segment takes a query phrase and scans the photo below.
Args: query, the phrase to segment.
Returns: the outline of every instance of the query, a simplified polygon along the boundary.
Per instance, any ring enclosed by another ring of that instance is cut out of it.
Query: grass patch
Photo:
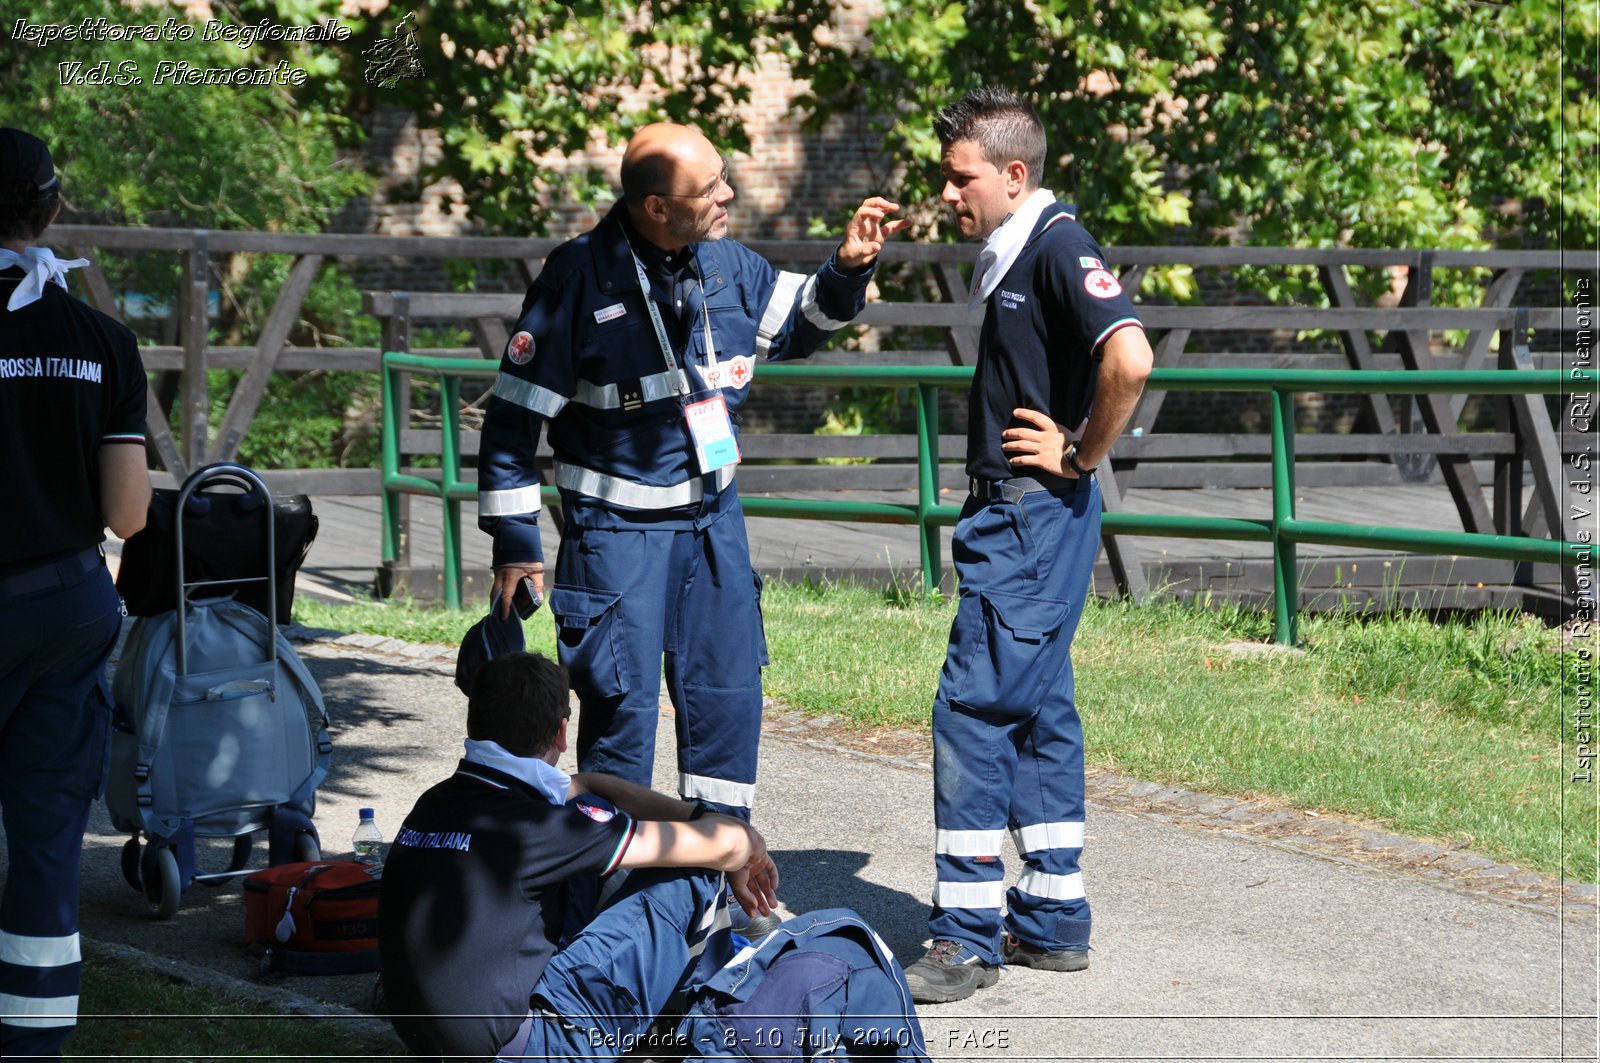
[[[1228,643],[1269,641],[1271,615],[1227,605],[1201,607],[1165,601],[1140,606],[1094,601],[1084,615],[1072,650],[1090,765],[1216,793],[1275,796],[1300,807],[1380,822],[1396,832],[1459,841],[1478,853],[1584,882],[1596,877],[1595,788],[1566,783],[1562,752],[1564,712],[1576,703],[1575,654],[1562,649],[1560,632],[1527,617],[1500,612],[1436,623],[1418,614],[1302,616],[1303,653],[1235,654]],[[768,693],[803,712],[832,714],[849,726],[926,728],[955,603],[851,586],[771,584],[762,601],[771,659],[763,681]],[[481,613],[425,610],[393,605],[328,606],[301,601],[296,614],[307,624],[429,642],[456,642]],[[554,653],[554,631],[546,610],[526,624],[529,648]]]
[[[152,1059],[194,1061],[250,1059],[289,1059],[366,1060],[407,1058],[392,1040],[366,1033],[336,1021],[311,1016],[287,1015],[260,1001],[191,985],[127,966],[117,959],[91,957],[84,963],[79,1025],[66,1046],[65,1059]]]
[[[453,610],[430,604],[422,605],[407,599],[359,600],[352,604],[334,604],[302,596],[294,602],[294,620],[309,628],[324,628],[349,633],[375,634],[415,643],[458,645],[470,627],[485,615],[483,608]],[[541,609],[523,625],[528,649],[553,657],[555,653],[555,629],[548,610]]]

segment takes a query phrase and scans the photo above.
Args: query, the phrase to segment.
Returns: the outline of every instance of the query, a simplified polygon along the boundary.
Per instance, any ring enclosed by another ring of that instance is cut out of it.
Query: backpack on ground
[[[827,909],[788,920],[758,943],[745,947],[690,996],[675,1039],[687,1060],[792,1060],[873,1058],[927,1062],[929,1058],[905,976],[886,944],[858,915],[847,909]]]

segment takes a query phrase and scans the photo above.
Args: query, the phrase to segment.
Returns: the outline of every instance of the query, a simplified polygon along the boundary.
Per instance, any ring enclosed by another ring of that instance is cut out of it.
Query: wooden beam
[[[1319,274],[1331,305],[1339,308],[1356,306],[1356,302],[1343,265],[1324,265],[1319,268]],[[1350,369],[1373,370],[1376,365],[1371,345],[1364,329],[1345,329],[1339,333]],[[1388,395],[1372,393],[1363,397],[1375,427],[1379,433],[1392,434],[1398,431]]]
[[[1146,598],[1148,590],[1141,549],[1136,545],[1133,537],[1121,537],[1102,532],[1101,543],[1119,595],[1130,598],[1137,603],[1142,603]],[[1122,496],[1112,464],[1109,452],[1099,466],[1098,480],[1101,491],[1103,510],[1108,513],[1122,511]]]
[[[213,252],[258,252],[432,259],[442,257],[540,261],[564,241],[556,238],[489,237],[410,237],[336,233],[272,233],[212,231]],[[1415,249],[1378,249],[1209,246],[1115,246],[1105,250],[1107,262],[1118,265],[1189,265],[1215,267],[1250,265],[1335,265],[1381,267],[1415,262]],[[56,224],[50,231],[63,244],[121,250],[183,250],[190,247],[192,230]],[[1434,257],[1438,268],[1466,268],[1594,271],[1594,251],[1440,251]],[[929,244],[892,241],[883,248],[883,261],[973,263],[980,248],[970,243]],[[746,244],[767,259],[802,262],[814,268],[831,254],[836,240],[754,240]]]
[[[1517,425],[1519,438],[1533,475],[1534,496],[1529,505],[1537,504],[1543,515],[1544,525],[1554,537],[1561,538],[1560,531],[1566,527],[1562,505],[1562,490],[1565,485],[1561,477],[1562,455],[1543,395],[1513,395],[1508,396]],[[1500,343],[1499,367],[1509,371],[1527,371],[1533,368],[1527,345],[1527,330],[1525,326],[1503,332]],[[1575,594],[1577,589],[1573,581],[1576,572],[1567,569],[1568,594]]]
[[[1509,269],[1501,272],[1494,278],[1484,296],[1482,306],[1496,308],[1510,307],[1525,271],[1518,269]],[[1471,332],[1463,349],[1462,369],[1474,370],[1482,368],[1494,330],[1490,329],[1478,329]],[[1469,398],[1465,395],[1451,396],[1450,404],[1453,416],[1458,420]]]
[[[981,329],[968,326],[952,326],[943,330],[951,364],[970,366],[976,366],[978,355],[978,346]],[[965,306],[969,295],[969,288],[957,265],[953,263],[942,263],[935,266],[934,275],[940,291],[948,302]]]
[[[195,229],[192,233],[182,295],[185,325],[183,330],[184,359],[182,391],[183,401],[184,463],[187,468],[197,468],[206,461],[209,412],[208,364],[206,360],[209,326],[209,276],[208,231]]]
[[[479,318],[474,320],[474,330],[477,341],[484,358],[498,363],[505,351],[509,340],[508,331],[503,321],[498,318]]]
[[[217,432],[216,442],[211,451],[211,461],[234,461],[249,426],[263,399],[285,343],[323,260],[321,254],[306,254],[295,262],[263,326],[251,364],[232,396]]]
[[[1493,519],[1484,501],[1482,487],[1468,459],[1464,456],[1439,455],[1439,467],[1457,507],[1465,532],[1492,534],[1494,529]],[[1416,396],[1420,413],[1427,430],[1439,436],[1458,434],[1457,420],[1452,414],[1448,395],[1430,394]],[[1416,257],[1403,299],[1415,306],[1425,307],[1431,298],[1433,258],[1430,252],[1422,252]],[[1407,370],[1422,370],[1424,357],[1430,357],[1427,331],[1406,327],[1397,334],[1399,350]]]

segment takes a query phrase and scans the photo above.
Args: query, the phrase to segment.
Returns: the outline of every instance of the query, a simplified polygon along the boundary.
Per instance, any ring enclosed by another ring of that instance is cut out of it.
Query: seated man
[[[723,875],[740,905],[753,915],[772,913],[778,874],[760,834],[743,822],[600,773],[568,776],[554,766],[568,742],[568,689],[563,669],[540,655],[513,652],[485,663],[471,680],[465,756],[454,775],[424,792],[398,832],[386,864],[380,901],[382,976],[391,1022],[412,1052],[430,1056],[565,1058],[615,1058],[635,1045],[673,997],[715,973],[731,955]],[[600,880],[621,868],[683,869],[634,872],[623,879]]]

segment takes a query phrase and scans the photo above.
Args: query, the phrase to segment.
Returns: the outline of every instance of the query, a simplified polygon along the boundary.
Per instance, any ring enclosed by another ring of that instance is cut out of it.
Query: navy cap
[[[499,593],[493,596],[487,615],[468,630],[457,653],[455,681],[460,691],[470,696],[472,681],[478,669],[490,660],[505,654],[525,650],[525,638],[522,620],[514,609],[504,620],[499,615]]]
[[[6,127],[0,129],[0,182],[15,182],[26,181],[32,184],[41,198],[55,190],[59,183],[54,170],[52,157],[46,144],[37,137],[18,129]]]

